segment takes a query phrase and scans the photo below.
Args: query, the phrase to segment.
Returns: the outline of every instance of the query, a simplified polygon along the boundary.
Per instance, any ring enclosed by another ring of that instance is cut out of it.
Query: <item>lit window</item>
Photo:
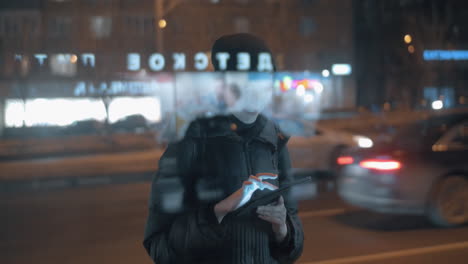
[[[112,18],[108,17],[100,16],[94,16],[90,18],[90,29],[93,34],[95,38],[99,39],[108,37],[111,35],[112,27]]]
[[[15,37],[27,35],[30,36],[38,35],[40,29],[40,25],[41,21],[39,13],[34,11],[23,11],[19,12],[15,12],[11,14],[7,13],[0,13],[0,36],[7,37]]]
[[[156,28],[155,21],[154,17],[148,17],[150,16],[145,17],[137,16],[127,16],[124,20],[125,28],[125,32],[131,35],[137,35],[146,36],[146,35],[154,33]]]
[[[250,25],[248,18],[244,17],[236,17],[234,20],[234,28],[237,33],[244,33],[249,32],[249,23]]]
[[[72,29],[72,21],[71,17],[52,17],[49,21],[48,29],[49,31],[49,35],[53,37],[60,37],[67,36],[71,35]]]
[[[21,28],[21,23],[19,17],[12,16],[10,15],[2,14],[0,17],[0,36],[9,37],[15,36],[19,36]]]
[[[310,37],[316,30],[316,25],[314,21],[311,17],[301,17],[300,19],[299,30],[302,36],[305,37]]]

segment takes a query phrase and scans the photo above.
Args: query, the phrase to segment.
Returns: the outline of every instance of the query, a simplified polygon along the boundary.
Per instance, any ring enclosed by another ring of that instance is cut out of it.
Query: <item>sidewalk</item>
[[[153,150],[133,152],[88,155],[59,158],[47,158],[13,161],[0,162],[0,192],[12,192],[30,190],[57,189],[82,185],[91,185],[111,183],[126,183],[150,180],[156,171],[159,158],[162,154],[163,149],[153,149]]]

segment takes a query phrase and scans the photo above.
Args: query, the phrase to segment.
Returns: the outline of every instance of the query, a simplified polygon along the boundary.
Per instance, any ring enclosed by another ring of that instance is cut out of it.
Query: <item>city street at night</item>
[[[413,264],[468,264],[468,1],[454,0],[23,0],[0,0],[0,264]]]
[[[152,263],[142,246],[143,231],[147,213],[147,202],[150,184],[146,183],[120,185],[108,185],[27,193],[2,194],[0,202],[0,209],[3,215],[0,219],[1,232],[0,248],[3,264],[22,264],[31,263],[44,264],[67,263],[71,264],[118,263]],[[321,194],[310,200],[300,202],[300,214],[304,227],[305,237],[304,251],[299,263],[325,263],[329,264],[348,263],[464,263],[468,257],[468,228],[441,229],[431,226],[424,218],[411,216],[388,216],[371,213],[345,205],[332,191]]]

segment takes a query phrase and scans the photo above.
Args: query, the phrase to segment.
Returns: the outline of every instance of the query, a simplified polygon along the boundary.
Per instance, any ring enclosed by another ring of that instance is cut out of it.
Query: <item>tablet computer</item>
[[[288,191],[291,187],[309,182],[312,180],[310,176],[303,179],[291,182],[275,190],[267,192],[252,199],[248,202],[242,206],[228,214],[235,217],[240,216],[251,213],[253,209],[254,211],[259,206],[266,205],[277,201],[279,197]]]

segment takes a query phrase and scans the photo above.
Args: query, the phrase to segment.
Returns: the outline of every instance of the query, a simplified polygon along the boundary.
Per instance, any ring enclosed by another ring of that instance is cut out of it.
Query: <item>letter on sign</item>
[[[184,70],[186,66],[185,61],[185,54],[181,53],[174,53],[173,56],[174,62],[173,69],[176,70]]]
[[[127,57],[127,69],[131,71],[138,71],[140,68],[140,55],[137,53],[129,53]]]
[[[87,66],[88,64],[88,62],[91,67],[95,67],[95,55],[91,53],[84,53],[81,55],[81,59],[84,66]]]
[[[230,57],[230,55],[229,54],[225,52],[221,52],[216,54],[216,59],[218,60],[219,64],[219,69],[222,70],[226,70],[227,68],[227,62]]]
[[[150,69],[154,71],[160,71],[164,68],[165,64],[165,60],[162,54],[158,53],[155,53],[151,55],[148,62]]]
[[[237,54],[237,69],[240,70],[249,70],[250,68],[250,57],[249,53],[243,52],[241,52]]]
[[[209,59],[208,61],[208,57],[205,53],[201,52],[198,52],[200,53],[196,53],[194,58],[195,62],[195,67],[196,69],[202,71],[200,70],[204,70],[208,67]]]
[[[35,57],[38,61],[40,65],[43,65],[44,62],[47,57],[47,55],[45,54],[36,54],[34,55]]]
[[[261,53],[259,53],[257,70],[260,71],[273,71],[273,66],[270,53],[263,52]]]

